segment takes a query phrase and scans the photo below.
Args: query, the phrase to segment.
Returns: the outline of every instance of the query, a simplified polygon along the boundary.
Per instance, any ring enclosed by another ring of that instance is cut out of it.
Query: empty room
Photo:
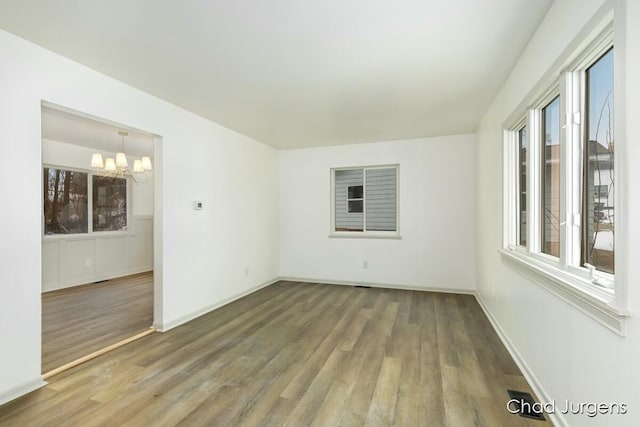
[[[640,426],[640,321],[640,271],[633,268],[640,256],[640,30],[640,2],[636,0],[244,1],[149,0],[100,2],[9,0],[0,2],[0,146],[3,150],[0,261],[0,426],[101,425],[358,426]]]

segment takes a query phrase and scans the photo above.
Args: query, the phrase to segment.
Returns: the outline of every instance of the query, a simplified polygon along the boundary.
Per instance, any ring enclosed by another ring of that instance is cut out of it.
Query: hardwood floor
[[[147,329],[153,324],[153,274],[149,272],[114,279],[101,283],[81,286],[44,293],[42,297],[42,372],[45,373]]]
[[[507,388],[532,391],[472,296],[423,292],[359,288],[343,286],[279,282],[165,333],[156,333],[51,378],[49,385],[0,408],[0,425],[143,425],[166,426],[180,425],[353,426],[543,426],[549,423],[524,419],[506,412]]]

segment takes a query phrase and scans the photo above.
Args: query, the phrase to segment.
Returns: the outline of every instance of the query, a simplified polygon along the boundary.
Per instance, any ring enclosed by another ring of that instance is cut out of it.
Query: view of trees
[[[87,187],[88,173],[49,168],[44,168],[44,234],[60,234],[83,233],[88,232],[87,209]]]
[[[45,167],[43,175],[44,179],[44,235],[88,233],[90,220],[94,231],[118,231],[127,229],[127,179],[92,175],[92,213],[88,209],[88,187],[89,173]]]
[[[93,176],[93,195],[92,199],[93,205],[93,231],[107,231],[126,230],[127,226],[127,218],[126,195],[127,184],[125,178]]]

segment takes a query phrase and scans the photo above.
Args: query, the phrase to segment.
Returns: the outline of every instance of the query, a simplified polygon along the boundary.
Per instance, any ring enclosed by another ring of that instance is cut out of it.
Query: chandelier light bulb
[[[104,168],[103,158],[101,154],[95,152],[92,156],[91,163],[91,167],[96,168]]]
[[[147,156],[143,156],[142,159],[142,166],[144,170],[152,170],[152,166],[150,158]]]
[[[144,170],[143,165],[141,160],[134,160],[133,171],[133,172],[137,173],[141,173],[145,171]]]
[[[108,171],[115,171],[116,169],[116,164],[114,158],[106,158],[105,166],[105,170]]]
[[[116,155],[115,163],[118,168],[126,168],[128,165],[128,163],[124,152],[118,152]]]

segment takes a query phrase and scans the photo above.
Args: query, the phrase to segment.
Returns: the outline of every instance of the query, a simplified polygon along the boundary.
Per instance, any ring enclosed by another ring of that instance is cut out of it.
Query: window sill
[[[400,234],[392,232],[390,233],[380,232],[382,233],[366,232],[334,232],[329,234],[328,238],[354,238],[377,239],[391,239],[400,240],[401,238]]]
[[[124,237],[129,236],[133,234],[130,230],[121,230],[119,231],[103,231],[87,233],[61,234],[43,235],[43,241],[63,241],[83,240],[101,238],[111,238]]]
[[[630,315],[628,310],[616,306],[614,293],[611,289],[601,288],[582,278],[543,262],[537,260],[529,255],[501,248],[500,252],[503,258],[513,263],[526,277],[584,313],[621,336],[625,336],[625,321]]]

